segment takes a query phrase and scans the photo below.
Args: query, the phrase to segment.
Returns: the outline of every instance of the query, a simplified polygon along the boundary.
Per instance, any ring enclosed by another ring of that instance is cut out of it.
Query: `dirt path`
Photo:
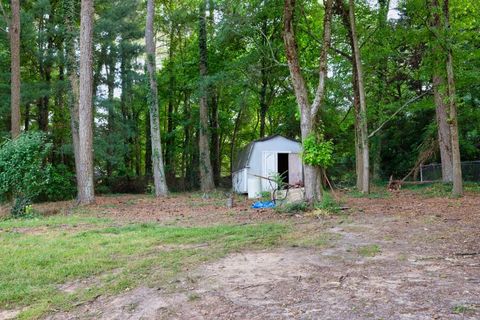
[[[347,202],[355,210],[346,223],[335,220],[319,223],[319,231],[337,235],[329,246],[322,249],[282,247],[273,250],[236,253],[216,262],[204,265],[184,275],[168,286],[139,287],[115,297],[99,297],[96,301],[80,307],[72,312],[52,315],[47,319],[480,319],[480,198],[471,196],[461,200],[449,199],[420,199],[402,192],[391,199],[351,199]]]

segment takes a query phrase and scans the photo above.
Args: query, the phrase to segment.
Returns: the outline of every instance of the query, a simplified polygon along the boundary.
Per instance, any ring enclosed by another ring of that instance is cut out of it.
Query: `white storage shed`
[[[302,150],[302,146],[300,142],[279,135],[275,135],[261,139],[252,142],[239,152],[233,169],[232,182],[234,192],[243,194],[248,193],[250,198],[258,196],[261,192],[270,191],[277,187],[275,183],[269,179],[279,174],[283,176],[283,182],[289,185],[303,185],[303,167],[300,155]]]

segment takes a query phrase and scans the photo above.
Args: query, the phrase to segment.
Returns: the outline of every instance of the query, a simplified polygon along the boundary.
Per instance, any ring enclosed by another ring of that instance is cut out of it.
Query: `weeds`
[[[274,210],[279,213],[294,215],[294,214],[303,213],[309,211],[310,209],[309,205],[304,201],[296,201],[298,202],[286,203],[277,207],[276,206]]]
[[[381,252],[381,250],[380,246],[375,244],[376,245],[369,245],[360,247],[357,249],[357,253],[363,257],[373,257],[375,256]]]
[[[457,305],[452,308],[452,312],[455,314],[465,314],[470,313],[475,311],[475,308],[469,305]]]

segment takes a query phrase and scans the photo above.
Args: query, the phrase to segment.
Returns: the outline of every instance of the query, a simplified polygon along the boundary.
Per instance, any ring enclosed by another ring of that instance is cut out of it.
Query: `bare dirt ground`
[[[272,250],[239,252],[216,262],[205,264],[181,275],[170,284],[146,284],[117,296],[102,296],[67,313],[51,314],[47,319],[374,319],[480,319],[480,196],[471,194],[461,199],[425,198],[408,191],[396,191],[386,199],[345,198],[346,206],[351,207],[348,217],[328,217],[316,218],[280,216],[272,211],[255,211],[248,209],[248,203],[238,199],[235,209],[226,209],[222,199],[204,200],[194,195],[158,200],[143,196],[127,196],[111,198],[100,198],[94,208],[99,215],[122,220],[157,221],[162,224],[195,225],[209,225],[219,223],[254,223],[264,221],[286,221],[292,224],[297,233],[325,233],[331,235],[329,244],[320,247],[292,246],[287,242]]]

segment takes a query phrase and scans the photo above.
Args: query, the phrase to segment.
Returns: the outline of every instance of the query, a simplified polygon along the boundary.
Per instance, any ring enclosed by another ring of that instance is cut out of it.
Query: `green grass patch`
[[[401,187],[405,190],[409,190],[425,197],[447,197],[451,196],[452,188],[452,183],[447,183],[437,182],[435,183],[430,183],[414,185],[405,185]],[[480,193],[480,183],[472,182],[464,182],[464,192]]]
[[[473,306],[467,305],[457,305],[452,308],[452,312],[455,314],[466,314],[471,313],[475,311],[475,309]]]
[[[386,190],[382,190],[378,189],[376,190],[371,192],[367,194],[361,192],[357,190],[355,190],[348,192],[348,196],[352,197],[353,198],[359,198],[378,199],[385,199],[390,197],[392,195]]]
[[[36,318],[51,310],[67,310],[77,303],[89,301],[100,294],[112,294],[140,284],[150,284],[159,283],[173,277],[187,267],[206,261],[221,257],[231,252],[247,248],[263,248],[275,245],[286,230],[286,226],[275,224],[266,224],[235,226],[230,225],[188,228],[184,227],[167,227],[154,224],[137,224],[115,225],[110,220],[77,216],[59,216],[42,219],[18,220],[8,220],[0,222],[0,255],[2,259],[0,266],[0,309],[27,308],[19,318]],[[68,294],[59,287],[76,279],[97,279],[92,286]],[[77,226],[81,224],[82,228],[70,230],[66,227]],[[28,228],[37,228],[36,232],[29,232]]]
[[[322,201],[318,203],[314,208],[319,209],[331,214],[337,214],[341,212],[341,203],[334,198],[331,193],[325,192],[324,192],[323,196]]]
[[[362,246],[357,249],[357,253],[362,256],[365,257],[373,257],[380,253],[381,253],[381,249],[379,245],[373,244],[375,245],[372,245]]]

